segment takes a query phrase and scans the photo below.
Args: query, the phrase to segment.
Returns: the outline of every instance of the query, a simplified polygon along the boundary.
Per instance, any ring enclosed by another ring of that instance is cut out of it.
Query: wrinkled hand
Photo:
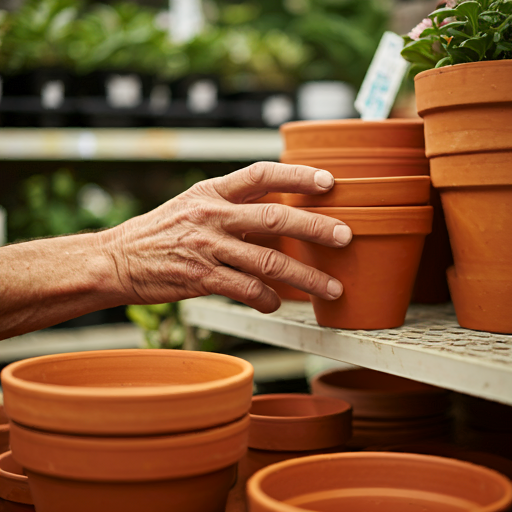
[[[259,274],[283,281],[299,289],[326,299],[337,299],[342,294],[342,285],[336,280],[277,251],[245,243],[244,238],[247,233],[284,235],[333,247],[343,247],[349,243],[352,235],[348,226],[335,219],[276,204],[246,204],[264,196],[268,192],[284,192],[316,194],[328,191],[335,181],[330,173],[310,167],[260,162],[223,177],[199,182],[187,191],[150,212],[102,233],[109,254],[112,258],[126,303],[136,304],[172,302],[183,299],[212,294],[224,295],[266,313],[274,311],[281,305],[277,293],[252,274]]]

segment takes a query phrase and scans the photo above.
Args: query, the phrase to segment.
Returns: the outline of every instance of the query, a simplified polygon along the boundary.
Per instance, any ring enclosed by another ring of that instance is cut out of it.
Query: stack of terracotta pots
[[[344,401],[334,398],[301,394],[275,394],[254,396],[250,413],[249,450],[239,464],[238,479],[236,486],[230,493],[226,512],[244,512],[246,508],[246,482],[255,472],[267,466],[285,460],[317,454],[345,451],[345,446],[351,436],[352,427],[351,422],[351,405]]]
[[[223,512],[229,490],[235,482],[237,462],[242,458],[247,448],[253,370],[250,364],[240,359],[220,354],[165,350],[117,350],[54,355],[25,360],[10,365],[1,372],[6,411],[11,421],[11,446],[14,460],[26,470],[36,511],[41,512],[141,512],[164,512],[172,509],[182,512]]]
[[[510,85],[512,78],[512,60],[501,60],[449,66],[420,73],[415,80],[417,108],[425,123],[426,153],[430,160],[433,185],[440,191],[454,258],[455,265],[448,274],[450,289],[458,320],[461,326],[473,329],[512,334],[512,176],[512,89]]]
[[[449,393],[445,390],[414,381],[367,369],[356,369],[352,370],[332,370],[319,374],[312,379],[311,387],[314,394],[339,398],[353,405],[353,436],[349,446],[356,448],[365,448],[431,439],[449,440],[451,431],[451,424],[449,416],[450,406]]]
[[[344,293],[338,300],[329,301],[310,296],[318,323],[323,326],[351,329],[384,329],[402,325],[412,294],[426,236],[431,232],[433,213],[432,206],[428,206],[430,195],[430,184],[428,162],[424,154],[423,125],[420,121],[400,121],[366,122],[358,120],[289,123],[280,127],[286,146],[280,161],[290,164],[303,164],[330,171],[335,177],[335,187],[326,194],[314,195],[284,194],[280,197],[284,204],[302,208],[310,212],[327,215],[345,222],[352,230],[353,238],[348,247],[340,249],[328,248],[312,243],[300,242],[300,260],[336,278],[344,285]]]

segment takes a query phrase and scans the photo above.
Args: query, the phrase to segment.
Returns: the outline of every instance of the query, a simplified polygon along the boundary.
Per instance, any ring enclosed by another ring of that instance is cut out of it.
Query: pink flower
[[[419,39],[422,32],[427,28],[433,27],[432,26],[432,20],[428,18],[425,18],[415,27],[409,32],[408,37],[409,37],[414,40],[418,40]]]

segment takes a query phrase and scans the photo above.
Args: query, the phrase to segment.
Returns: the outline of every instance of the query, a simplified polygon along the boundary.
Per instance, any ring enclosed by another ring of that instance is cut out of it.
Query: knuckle
[[[274,250],[266,250],[268,251],[263,251],[261,259],[260,268],[263,275],[274,278],[279,277],[282,273],[285,267],[283,264],[283,256],[278,251]]]
[[[325,229],[325,223],[323,217],[318,215],[313,215],[309,220],[306,226],[308,231],[311,236],[318,239],[323,238],[324,233]]]
[[[268,169],[268,165],[264,162],[256,162],[249,166],[247,172],[250,182],[254,184],[258,184],[262,182]]]
[[[269,230],[273,230],[277,229],[281,227],[286,223],[287,217],[287,210],[280,205],[276,204],[268,204],[263,207],[262,212],[262,222],[263,226]]]
[[[304,280],[303,281],[305,286],[310,290],[316,290],[318,286],[319,278],[318,274],[314,269],[310,269],[305,272]]]
[[[252,301],[258,299],[262,295],[264,290],[264,286],[262,282],[255,278],[249,281],[245,286],[244,293],[246,300]]]

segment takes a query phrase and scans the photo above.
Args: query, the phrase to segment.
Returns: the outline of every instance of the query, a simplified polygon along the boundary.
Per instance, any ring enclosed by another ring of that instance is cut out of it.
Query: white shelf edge
[[[453,354],[418,346],[401,345],[391,342],[386,343],[373,336],[370,331],[361,334],[361,332],[341,331],[309,325],[281,318],[278,314],[264,315],[247,307],[227,303],[221,299],[211,298],[198,298],[182,302],[182,314],[186,324],[274,345],[302,351],[423,382],[460,392],[507,404],[512,406],[512,359],[510,365],[493,364],[475,357]]]
[[[65,128],[60,129],[40,128],[0,128],[0,160],[75,160],[170,161],[249,161],[277,159],[282,149],[280,137],[277,130],[267,129],[202,128],[174,129],[161,128],[107,129]]]

